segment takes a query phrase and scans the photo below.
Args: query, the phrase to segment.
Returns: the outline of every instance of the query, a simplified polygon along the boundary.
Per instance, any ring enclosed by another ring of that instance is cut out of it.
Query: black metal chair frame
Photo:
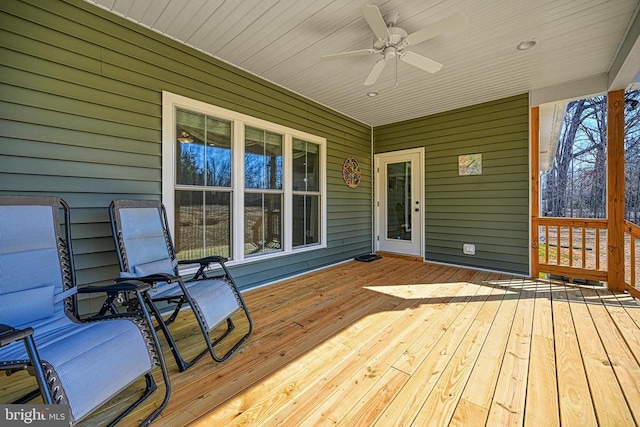
[[[176,265],[199,265],[198,270],[191,279],[185,280],[178,274],[178,266],[174,271],[175,275],[161,274],[153,274],[134,279],[153,285],[163,282],[176,283],[182,289],[182,295],[170,297],[153,297],[152,293],[145,301],[148,305],[165,337],[180,371],[185,371],[199,360],[208,352],[214,360],[219,363],[228,359],[248,338],[251,334],[253,329],[253,323],[247,307],[237,285],[225,264],[229,260],[221,256],[210,256],[204,258],[188,260],[179,260]],[[187,289],[186,283],[194,280],[220,279],[228,282],[248,322],[248,331],[225,353],[219,356],[214,348],[235,329],[234,322],[230,317],[226,319],[227,328],[223,334],[212,341],[202,318],[194,312],[194,316],[204,337],[206,348],[188,362],[181,354],[168,326],[175,321],[183,306],[187,305],[194,311],[195,304]],[[136,206],[146,201],[131,201],[122,200],[112,202],[109,210],[113,236],[116,244],[119,263],[122,271],[129,271],[122,234],[119,229],[116,212],[116,205],[127,208],[130,203]],[[171,260],[176,260],[177,256],[168,227],[168,221],[165,206],[159,202],[149,201],[148,207],[159,208],[159,212],[168,253]],[[170,315],[166,318],[156,303],[163,302],[176,305]],[[206,272],[213,264],[218,264],[222,270],[222,275],[209,277]],[[100,313],[115,312],[116,308],[113,302],[116,297],[111,300],[106,301]],[[130,303],[135,306],[136,302]]]
[[[33,338],[34,329],[30,327],[22,329],[16,329],[8,325],[0,324],[0,347],[22,340],[29,359],[25,361],[18,361],[0,362],[0,371],[5,371],[7,375],[26,369],[34,375],[39,388],[10,403],[15,404],[25,404],[40,394],[45,404],[52,404],[61,403],[63,397],[58,395],[56,391],[59,387],[56,378],[52,378],[45,370],[39,355],[36,343]],[[139,310],[122,313],[116,313],[107,316],[97,315],[83,321],[78,314],[77,293],[65,299],[65,311],[68,316],[80,322],[88,322],[120,318],[135,318],[144,320],[155,347],[155,358],[160,367],[165,385],[165,395],[161,404],[149,415],[142,421],[141,426],[147,426],[158,416],[167,405],[171,391],[170,380],[158,338],[152,323],[150,315],[144,304],[140,304]],[[99,285],[92,285],[76,289],[78,293],[105,293],[110,296],[120,294],[124,292],[135,295],[139,300],[150,301],[148,292],[152,287],[142,281],[128,280],[111,284]],[[58,243],[69,271],[65,271],[66,285],[70,289],[76,286],[70,227],[70,210],[68,205],[63,199],[58,199],[64,213],[64,237],[59,239]],[[137,400],[123,410],[108,426],[114,426],[129,414],[158,388],[151,371],[145,375],[145,389]]]

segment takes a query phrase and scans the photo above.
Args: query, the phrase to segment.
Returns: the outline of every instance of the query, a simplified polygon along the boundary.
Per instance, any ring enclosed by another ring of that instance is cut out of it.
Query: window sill
[[[265,254],[246,257],[241,260],[231,260],[225,264],[228,267],[241,266],[272,259],[275,259],[287,256],[292,256],[307,252],[324,249],[326,249],[327,245],[315,245],[303,247],[287,252],[282,251]],[[187,265],[179,269],[179,274],[182,276],[189,276],[195,274],[199,267],[196,263],[192,265]],[[211,273],[221,269],[212,266]]]

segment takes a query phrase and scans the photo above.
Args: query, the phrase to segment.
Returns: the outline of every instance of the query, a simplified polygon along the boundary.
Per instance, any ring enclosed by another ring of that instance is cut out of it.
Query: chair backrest
[[[16,328],[28,326],[38,328],[41,333],[60,324],[69,322],[67,312],[75,312],[75,294],[76,290],[73,263],[70,254],[69,208],[61,199],[54,197],[0,196],[0,323],[4,323]],[[59,216],[61,206],[64,212],[65,238],[62,237]]]
[[[113,233],[118,249],[122,277],[138,277],[159,273],[176,274],[177,261],[166,223],[166,216],[161,202],[152,201],[117,200],[112,202],[110,210]]]

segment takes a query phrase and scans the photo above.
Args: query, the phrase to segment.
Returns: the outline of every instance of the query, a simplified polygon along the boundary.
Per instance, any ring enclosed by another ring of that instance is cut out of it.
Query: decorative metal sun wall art
[[[357,161],[353,158],[347,158],[343,164],[343,177],[344,181],[348,187],[352,188],[356,188],[359,184],[361,179],[361,170],[359,165]]]

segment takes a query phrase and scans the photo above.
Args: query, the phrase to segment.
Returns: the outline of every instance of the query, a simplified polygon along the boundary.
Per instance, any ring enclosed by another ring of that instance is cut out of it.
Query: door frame
[[[382,179],[384,173],[381,173],[380,166],[383,160],[393,160],[404,161],[411,160],[411,156],[417,155],[417,164],[412,165],[412,199],[418,202],[419,212],[414,213],[414,221],[412,221],[412,237],[417,239],[418,253],[400,253],[401,255],[414,256],[420,256],[424,261],[425,251],[425,235],[424,231],[425,211],[424,198],[425,200],[425,173],[424,169],[425,155],[425,150],[423,146],[418,148],[402,150],[390,152],[378,153],[374,155],[374,246],[376,251],[381,251],[380,246],[380,239],[384,237],[385,227],[386,209],[383,213],[385,206],[381,206],[382,195],[386,193],[386,180]]]

